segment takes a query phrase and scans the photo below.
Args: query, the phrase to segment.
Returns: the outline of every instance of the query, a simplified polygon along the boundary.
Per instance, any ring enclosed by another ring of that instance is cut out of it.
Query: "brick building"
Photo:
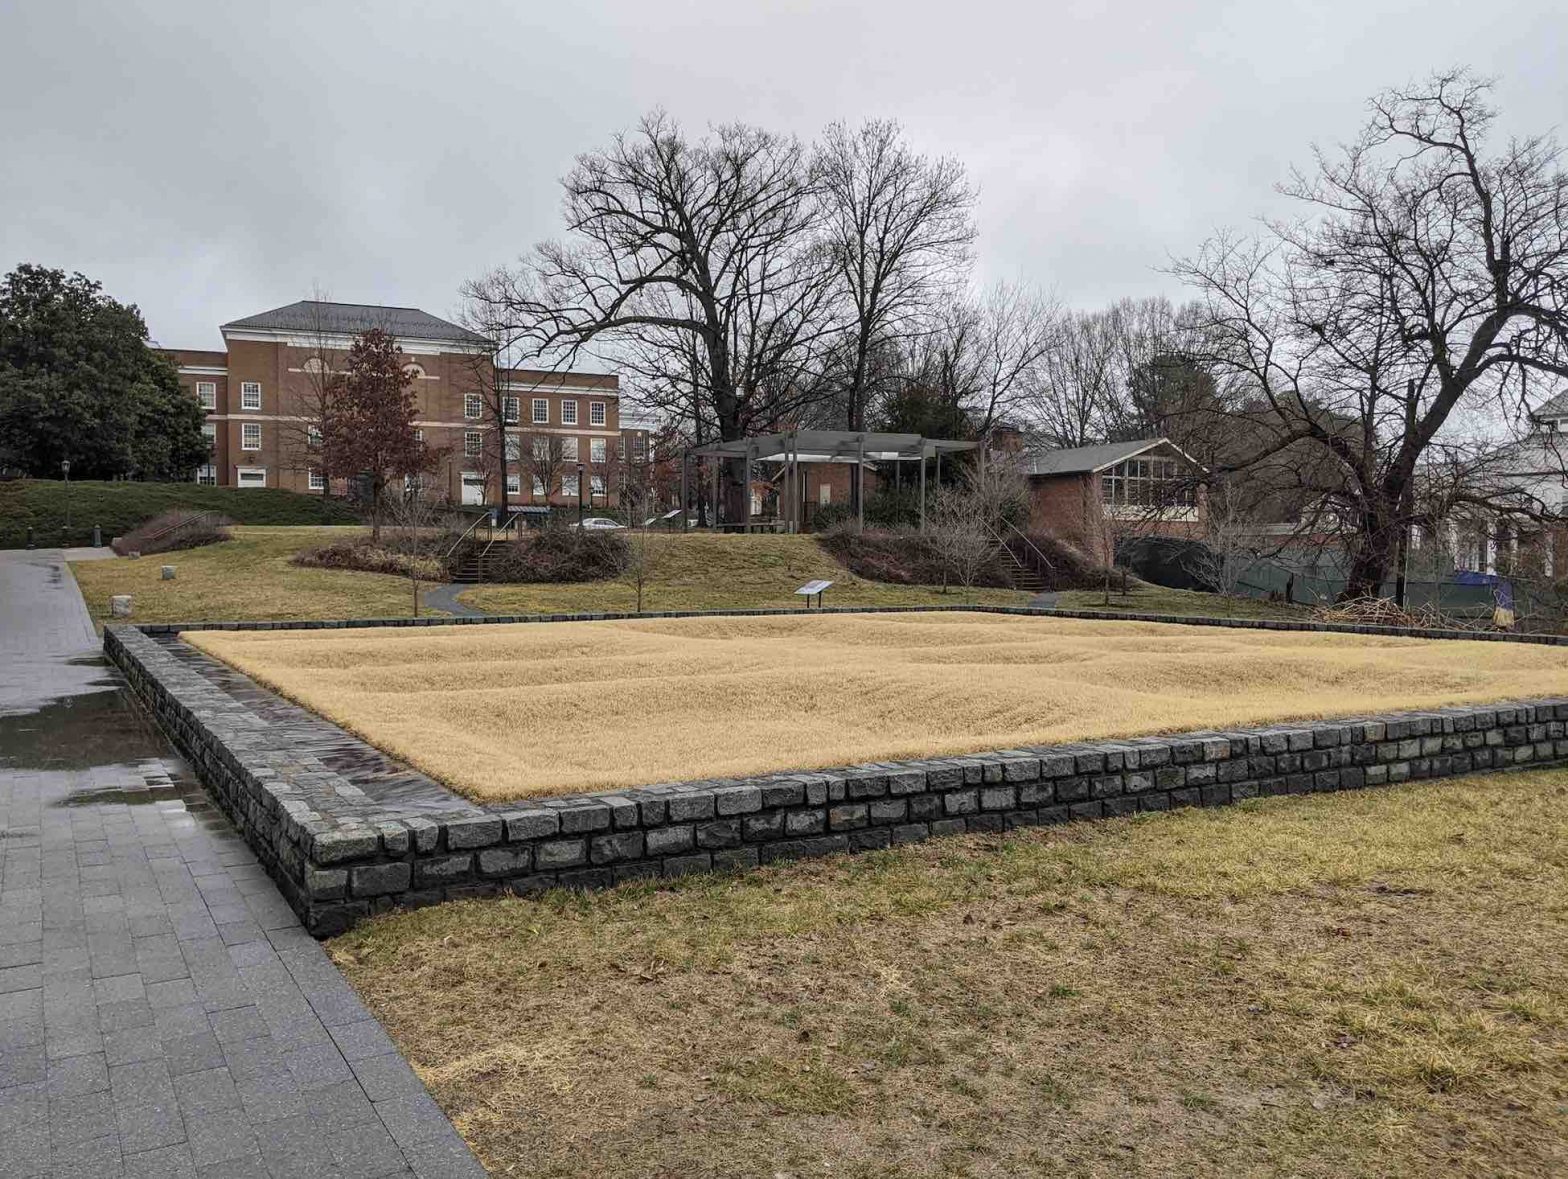
[[[1119,538],[1143,534],[1197,539],[1203,537],[1204,499],[1198,478],[1202,468],[1167,439],[1157,438],[1074,448],[1036,451],[1029,456],[1030,520],[1032,529],[1055,536],[1090,553],[1100,553]]]
[[[378,327],[393,335],[406,358],[418,405],[416,423],[426,444],[443,454],[438,469],[421,482],[427,494],[468,505],[501,504],[501,456],[505,453],[506,505],[578,504],[616,505],[621,471],[648,458],[649,433],[642,425],[622,429],[617,377],[603,374],[492,368],[492,344],[482,336],[417,309],[303,301],[221,325],[225,351],[165,350],[178,368],[181,382],[207,411],[205,430],[213,445],[211,460],[196,474],[199,482],[225,486],[278,488],[324,494],[327,483],[312,466],[313,443],[323,389],[358,333]],[[505,422],[497,423],[494,405],[499,390]]]

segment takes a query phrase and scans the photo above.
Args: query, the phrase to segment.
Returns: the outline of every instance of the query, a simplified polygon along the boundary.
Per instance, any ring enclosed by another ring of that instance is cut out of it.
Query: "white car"
[[[613,519],[603,517],[587,517],[577,526],[585,530],[618,530],[625,527]]]

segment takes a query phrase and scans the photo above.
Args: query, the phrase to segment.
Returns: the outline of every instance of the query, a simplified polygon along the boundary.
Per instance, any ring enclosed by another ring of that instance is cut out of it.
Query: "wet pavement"
[[[0,551],[0,1174],[26,1176],[483,1176],[483,1171],[392,1043],[315,941],[305,933],[257,861],[99,655],[99,642],[59,550]]]

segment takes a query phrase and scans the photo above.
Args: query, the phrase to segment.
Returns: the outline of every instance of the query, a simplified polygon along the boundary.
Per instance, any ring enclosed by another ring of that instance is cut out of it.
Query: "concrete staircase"
[[[1035,594],[1042,592],[1046,589],[1046,584],[1040,574],[1022,560],[1009,545],[1003,543],[1000,548],[999,559],[1006,569],[1015,588]]]

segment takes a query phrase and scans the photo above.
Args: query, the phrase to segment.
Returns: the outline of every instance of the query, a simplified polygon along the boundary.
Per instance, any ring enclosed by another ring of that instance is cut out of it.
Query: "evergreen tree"
[[[211,452],[201,432],[202,413],[195,400],[180,388],[174,365],[149,346],[147,329],[138,308],[102,295],[100,284],[82,276],[23,263],[0,282],[0,468],[13,468],[36,477],[58,477],[64,459],[75,477],[104,479],[122,477],[169,481],[188,479]]]

